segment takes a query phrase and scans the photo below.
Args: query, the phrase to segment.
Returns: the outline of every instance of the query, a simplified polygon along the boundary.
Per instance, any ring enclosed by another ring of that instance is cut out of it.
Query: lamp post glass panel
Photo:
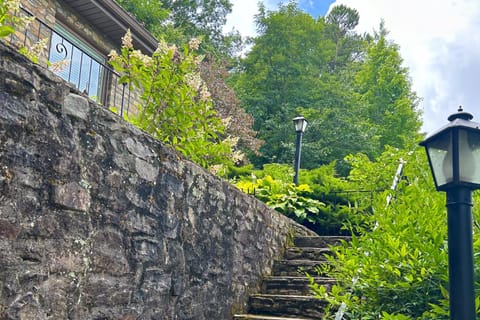
[[[480,189],[480,124],[472,121],[473,116],[459,108],[457,113],[451,115],[448,119],[451,122],[429,136],[419,144],[425,147],[437,190],[446,192],[447,199],[448,225],[449,282],[450,292],[450,320],[475,320],[474,274],[473,261],[472,218],[471,210],[472,204],[472,190]]]
[[[307,123],[306,119],[302,116],[294,117],[293,121],[297,135],[296,142],[296,151],[295,155],[294,172],[294,181],[295,185],[298,185],[298,180],[300,165],[301,152],[301,148],[302,136],[306,129],[308,121]]]

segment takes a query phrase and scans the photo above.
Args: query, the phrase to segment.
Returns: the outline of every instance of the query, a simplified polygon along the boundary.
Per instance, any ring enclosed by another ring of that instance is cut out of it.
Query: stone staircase
[[[233,320],[310,320],[323,318],[323,310],[328,303],[324,300],[318,299],[311,294],[309,286],[309,280],[305,277],[304,272],[314,275],[316,283],[321,284],[328,288],[336,281],[323,275],[317,275],[316,267],[327,262],[325,255],[330,254],[329,246],[339,244],[341,240],[349,240],[349,237],[333,236],[320,236],[316,237],[294,237],[294,246],[286,249],[284,260],[276,261],[273,266],[272,275],[264,279],[262,286],[262,293],[251,295],[248,302],[248,314],[235,315]]]

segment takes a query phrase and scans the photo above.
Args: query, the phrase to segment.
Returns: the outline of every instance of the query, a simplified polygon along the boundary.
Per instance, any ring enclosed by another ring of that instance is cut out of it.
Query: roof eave
[[[96,0],[88,0],[101,10],[113,21],[126,31],[129,27],[131,29],[133,41],[140,45],[145,53],[152,54],[156,49],[158,45],[158,40],[137,20],[117,3],[113,0],[102,0],[101,2]]]

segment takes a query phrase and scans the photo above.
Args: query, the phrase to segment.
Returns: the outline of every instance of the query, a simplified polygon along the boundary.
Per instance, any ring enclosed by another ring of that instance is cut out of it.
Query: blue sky
[[[301,0],[297,3],[299,3],[299,7],[303,10],[307,12],[316,18],[319,16],[324,16],[327,12],[330,6],[333,2],[336,2],[333,0]]]
[[[234,29],[238,31],[245,36],[254,36],[256,33],[255,26],[253,22],[253,18],[258,12],[258,6],[259,0],[230,0],[233,5],[232,13],[227,18],[227,23],[224,29],[225,33]],[[323,16],[328,12],[329,8],[336,0],[297,0],[300,8],[314,17]],[[276,10],[281,3],[288,3],[288,0],[261,0],[268,10]]]
[[[319,16],[323,16],[327,13],[329,8],[331,4],[335,2],[335,0],[297,0],[299,7],[303,10],[307,12],[316,18]],[[280,3],[288,3],[288,0],[266,0],[264,2],[268,8],[272,9],[276,9]]]

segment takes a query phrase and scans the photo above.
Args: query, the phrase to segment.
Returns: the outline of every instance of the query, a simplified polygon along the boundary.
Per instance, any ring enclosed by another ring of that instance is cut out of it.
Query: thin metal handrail
[[[406,162],[401,158],[400,157],[400,162],[393,179],[390,189],[394,192],[397,190],[398,184],[401,179],[403,175],[403,172],[404,166]],[[342,302],[340,306],[335,315],[335,320],[343,320],[345,312],[346,312],[347,306],[345,302]],[[357,283],[360,278],[360,272],[358,269],[357,273],[358,272],[356,276],[352,279],[352,285],[351,289],[353,290]],[[386,206],[387,208],[390,204],[393,197],[393,193],[387,195],[386,202]],[[377,224],[375,228],[378,226]]]
[[[397,188],[398,184],[401,179],[403,174],[403,170],[405,162],[402,158],[400,158],[400,162],[391,185],[390,190],[394,191],[388,195],[386,201],[386,206],[388,207],[393,197],[393,192],[395,192]]]

